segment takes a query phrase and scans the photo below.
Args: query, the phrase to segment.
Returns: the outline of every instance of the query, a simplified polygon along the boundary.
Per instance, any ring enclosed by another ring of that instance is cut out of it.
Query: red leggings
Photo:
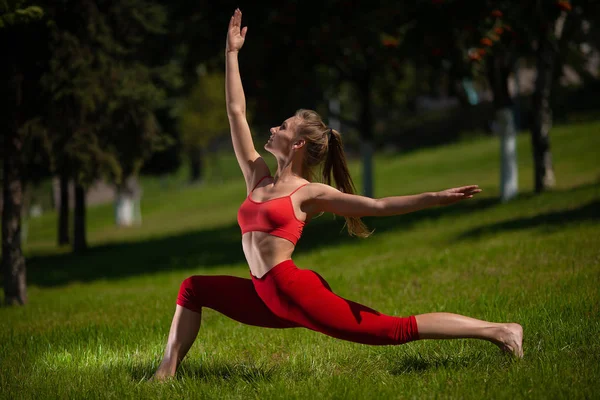
[[[272,328],[285,328],[304,327],[337,338],[354,342],[373,345],[385,345],[400,344],[419,339],[415,316],[397,317],[385,315],[367,307],[343,298],[333,293],[325,280],[318,274],[311,270],[298,269],[290,259],[277,265],[261,278],[246,279],[232,276],[192,276],[183,281],[177,299],[177,304],[190,310],[200,313],[203,306],[211,308],[239,322],[250,325]]]

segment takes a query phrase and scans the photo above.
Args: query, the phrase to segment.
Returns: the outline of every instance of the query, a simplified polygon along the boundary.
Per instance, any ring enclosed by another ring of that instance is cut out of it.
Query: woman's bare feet
[[[164,381],[170,378],[174,377],[177,366],[166,359],[163,359],[157,370],[153,376],[148,381]]]
[[[518,358],[523,358],[523,350],[522,346],[523,338],[523,330],[521,325],[516,323],[508,323],[502,325],[499,330],[497,338],[498,338],[495,344],[502,350],[513,355]]]

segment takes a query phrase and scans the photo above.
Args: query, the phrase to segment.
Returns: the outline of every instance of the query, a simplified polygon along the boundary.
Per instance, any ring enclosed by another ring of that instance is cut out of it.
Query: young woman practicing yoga
[[[277,170],[273,176],[264,160],[255,149],[245,114],[245,100],[238,64],[238,52],[244,43],[247,27],[241,28],[241,12],[238,8],[230,20],[226,48],[226,102],[234,150],[245,179],[248,195],[238,210],[238,222],[241,228],[243,249],[250,271],[250,279],[230,276],[193,276],[184,280],[181,286],[163,360],[155,374],[156,379],[172,376],[194,341],[199,330],[203,306],[211,308],[241,323],[270,328],[287,328],[304,327],[340,339],[371,345],[394,345],[422,339],[477,338],[487,340],[518,357],[522,357],[522,327],[515,323],[493,323],[449,313],[432,313],[403,317],[389,316],[334,294],[325,280],[315,271],[297,268],[291,258],[304,226],[312,217],[323,212],[329,212],[345,217],[349,233],[362,238],[370,234],[359,218],[363,216],[385,216],[403,214],[434,206],[446,205],[470,198],[481,191],[476,185],[450,189],[440,192],[374,199],[353,194],[353,184],[347,168],[340,134],[326,126],[315,111],[300,110],[277,127],[270,128],[271,136],[263,147],[277,159]],[[314,169],[322,164],[324,183],[314,183]],[[329,186],[332,173],[338,189]]]

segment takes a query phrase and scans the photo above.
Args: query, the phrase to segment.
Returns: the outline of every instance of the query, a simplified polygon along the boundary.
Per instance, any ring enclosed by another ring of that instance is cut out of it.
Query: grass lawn
[[[341,232],[343,219],[324,216],[309,223],[295,253],[298,267],[317,270],[340,295],[389,314],[403,316],[438,311],[453,312],[491,321],[522,323],[524,330],[524,360],[509,359],[490,343],[473,340],[418,341],[399,346],[369,346],[345,342],[303,329],[274,330],[245,326],[205,308],[200,334],[174,380],[162,384],[146,382],[160,362],[181,281],[191,274],[229,274],[248,278],[235,213],[246,192],[232,156],[223,183],[189,187],[146,179],[142,226],[125,230],[114,227],[111,205],[88,210],[90,252],[73,256],[68,248],[55,248],[56,215],[51,213],[30,221],[26,248],[30,303],[24,307],[0,308],[0,397],[10,399],[49,398],[309,398],[313,399],[430,398],[592,398],[600,396],[600,161],[600,123],[585,123],[553,128],[552,147],[558,185],[553,191],[533,196],[530,138],[524,134],[518,138],[520,198],[505,204],[498,202],[499,148],[498,138],[479,138],[439,148],[398,155],[378,155],[375,168],[377,196],[402,195],[476,183],[485,190],[480,197],[451,207],[432,209],[402,216],[366,220],[376,233],[366,240],[354,239]],[[351,165],[360,188],[360,167]]]

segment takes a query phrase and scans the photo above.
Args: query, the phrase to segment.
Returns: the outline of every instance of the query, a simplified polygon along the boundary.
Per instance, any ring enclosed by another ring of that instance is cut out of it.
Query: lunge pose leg
[[[469,338],[481,339],[489,341],[495,344],[502,350],[519,358],[523,358],[522,340],[523,342],[523,330],[520,324],[514,323],[497,323],[480,320],[452,313],[438,312],[440,313],[432,313],[416,315],[416,320],[419,327],[419,333],[420,339],[446,339]]]
[[[189,350],[196,338],[201,324],[202,308],[207,307],[213,309],[239,322],[250,325],[271,328],[289,328],[297,326],[290,322],[282,320],[271,312],[264,304],[257,294],[251,280],[232,276],[192,276],[183,281],[178,294],[176,309],[171,326],[162,362],[154,375],[154,379],[161,379],[174,375],[178,366]]]
[[[488,322],[450,313],[433,313],[400,317],[386,315],[368,307],[336,295],[324,279],[315,271],[298,269],[290,260],[278,264],[260,279],[248,279],[226,276],[192,276],[182,283],[177,300],[177,304],[163,360],[155,376],[156,380],[174,375],[179,364],[185,356],[196,338],[200,325],[202,308],[209,307],[239,322],[260,327],[280,328],[304,327],[343,340],[372,345],[397,345],[421,339],[477,338],[490,341],[506,351],[522,357],[522,330],[520,325]]]
[[[433,313],[400,317],[389,316],[335,294],[324,279],[316,271],[298,269],[290,259],[281,263],[273,268],[261,279],[253,278],[257,293],[273,313],[285,320],[293,321],[299,325],[338,338],[355,342],[374,345],[394,345],[421,339],[475,338],[490,341],[504,350],[521,357],[522,328],[519,324],[494,323],[450,313]]]

